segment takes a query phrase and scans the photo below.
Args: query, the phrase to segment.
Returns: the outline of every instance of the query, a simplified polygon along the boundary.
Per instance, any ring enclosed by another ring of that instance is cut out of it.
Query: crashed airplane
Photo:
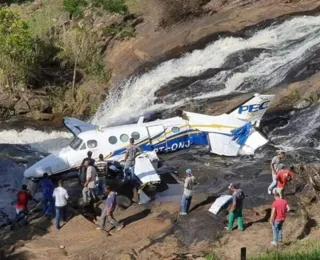
[[[181,117],[175,117],[163,120],[158,120],[150,122],[145,122],[142,116],[136,124],[123,125],[112,127],[101,127],[84,122],[74,118],[64,118],[64,126],[75,136],[69,146],[56,153],[51,154],[38,162],[29,168],[24,173],[24,177],[34,179],[41,178],[45,172],[51,175],[59,174],[77,169],[89,150],[93,152],[93,158],[97,158],[99,154],[103,154],[106,160],[114,160],[119,161],[123,160],[126,149],[128,147],[130,137],[134,138],[136,145],[140,147],[142,151],[159,153],[172,152],[182,149],[187,149],[195,145],[209,146],[210,152],[220,155],[229,156],[236,156],[240,154],[252,154],[258,148],[266,144],[269,141],[257,130],[260,121],[274,97],[274,95],[263,95],[255,94],[254,96],[228,113],[217,116],[210,116],[196,113],[184,112]]]

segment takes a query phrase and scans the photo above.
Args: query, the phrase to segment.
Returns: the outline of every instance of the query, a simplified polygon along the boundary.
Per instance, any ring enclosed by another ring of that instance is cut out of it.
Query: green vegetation
[[[136,37],[135,28],[126,25],[125,23],[120,23],[122,24],[117,24],[110,26],[105,27],[103,31],[105,36],[110,36],[119,35],[121,39],[125,38]]]
[[[264,255],[257,257],[250,258],[250,260],[316,260],[320,259],[320,245],[319,241],[305,241],[286,247],[282,247],[278,250],[267,253]]]
[[[37,56],[36,47],[36,43],[29,30],[27,23],[20,19],[20,17],[15,13],[9,10],[4,9],[0,9],[0,82],[12,91],[14,91],[14,87],[19,83],[27,82],[32,73],[35,71],[37,63],[36,62]]]
[[[101,9],[108,12],[115,13],[125,14],[128,10],[125,0],[64,0],[63,2],[64,10],[68,12],[71,16],[77,18],[82,16],[83,12],[86,7],[92,7],[96,9]]]

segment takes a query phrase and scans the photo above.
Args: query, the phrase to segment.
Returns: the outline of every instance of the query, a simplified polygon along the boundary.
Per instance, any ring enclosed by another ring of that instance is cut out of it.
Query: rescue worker
[[[16,211],[16,216],[11,225],[11,230],[14,230],[15,225],[23,219],[26,225],[28,221],[28,202],[33,199],[32,195],[30,193],[27,188],[27,185],[22,185],[21,189],[18,193],[17,195],[16,206],[15,205]]]
[[[268,190],[268,194],[272,194],[274,188],[275,188],[277,184],[276,175],[277,177],[277,172],[280,170],[279,167],[281,160],[282,160],[286,157],[286,153],[283,151],[279,151],[277,156],[273,157],[273,158],[270,165],[272,176],[272,183],[269,185]]]
[[[99,156],[99,160],[95,162],[95,167],[97,171],[97,174],[98,178],[96,186],[97,188],[96,193],[99,194],[103,195],[106,185],[106,179],[108,176],[108,168],[107,161],[105,161],[103,156],[101,153]]]
[[[48,216],[53,213],[54,207],[54,200],[52,195],[53,193],[54,187],[53,183],[49,177],[48,173],[44,173],[43,175],[43,179],[38,183],[37,188],[41,190],[43,195],[42,204],[43,214],[46,216]]]
[[[194,185],[197,184],[196,179],[192,174],[192,173],[191,169],[187,169],[186,172],[186,177],[184,181],[184,189],[182,198],[181,203],[181,210],[180,215],[187,215],[189,212],[190,207],[194,191],[193,190]]]
[[[116,206],[116,203],[117,193],[111,190],[111,188],[108,184],[105,189],[105,193],[107,194],[107,197],[105,205],[103,210],[102,211],[100,219],[100,227],[97,228],[97,230],[103,230],[105,226],[106,218],[107,218],[110,223],[115,227],[117,231],[121,230],[124,226],[124,225],[119,223],[114,217],[113,214],[115,210]]]
[[[125,160],[124,175],[124,181],[132,179],[134,175],[134,171],[135,161],[136,156],[140,153],[142,153],[141,149],[134,144],[134,138],[130,138],[129,143],[130,141],[130,144],[126,151],[125,157],[124,162]]]
[[[236,219],[238,223],[238,229],[242,231],[244,230],[243,217],[242,213],[243,207],[243,202],[245,198],[245,194],[243,192],[239,187],[239,185],[233,184],[231,183],[228,188],[231,190],[232,194],[232,203],[231,207],[229,211],[229,218],[228,227],[226,228],[228,231],[232,231],[234,222]]]

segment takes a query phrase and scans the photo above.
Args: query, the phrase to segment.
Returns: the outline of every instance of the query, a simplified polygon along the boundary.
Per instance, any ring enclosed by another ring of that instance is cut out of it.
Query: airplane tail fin
[[[265,95],[255,94],[254,96],[239,106],[235,108],[227,114],[232,115],[242,120],[254,122],[258,122],[262,118],[273,99],[274,99],[275,95]]]

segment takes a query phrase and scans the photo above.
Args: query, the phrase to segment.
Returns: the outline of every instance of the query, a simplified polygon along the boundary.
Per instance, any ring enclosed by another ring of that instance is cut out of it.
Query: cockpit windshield
[[[77,150],[80,146],[82,144],[82,140],[79,138],[77,137],[76,136],[70,144],[70,147],[75,150]]]

